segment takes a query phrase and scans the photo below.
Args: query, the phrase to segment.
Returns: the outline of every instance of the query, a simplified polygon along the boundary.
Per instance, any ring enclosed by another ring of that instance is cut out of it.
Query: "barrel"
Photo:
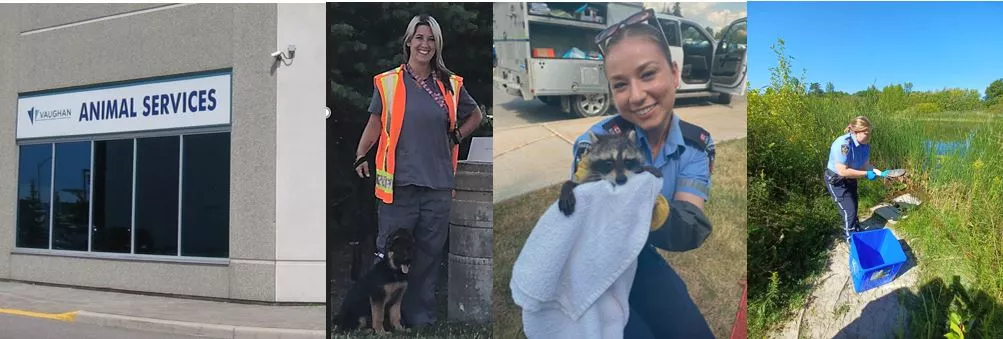
[[[450,213],[448,268],[447,317],[452,321],[479,323],[487,323],[491,322],[493,212],[492,201],[493,175],[492,177],[492,163],[464,161],[458,164],[455,180],[455,192]]]

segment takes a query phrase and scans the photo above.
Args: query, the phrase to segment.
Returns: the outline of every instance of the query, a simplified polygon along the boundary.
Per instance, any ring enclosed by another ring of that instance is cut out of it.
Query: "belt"
[[[826,168],[824,173],[825,181],[829,181],[833,184],[839,184],[840,181],[854,181],[858,180],[854,178],[847,178],[839,175],[830,169]]]

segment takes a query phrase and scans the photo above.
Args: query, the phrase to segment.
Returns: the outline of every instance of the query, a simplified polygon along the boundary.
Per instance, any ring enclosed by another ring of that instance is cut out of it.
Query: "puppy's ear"
[[[393,242],[399,239],[400,238],[409,236],[409,232],[406,229],[402,228],[398,228],[391,236],[391,242]]]

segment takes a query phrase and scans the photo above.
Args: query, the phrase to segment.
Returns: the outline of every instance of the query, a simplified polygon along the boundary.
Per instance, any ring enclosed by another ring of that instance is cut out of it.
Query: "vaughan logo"
[[[72,113],[70,109],[59,109],[44,111],[39,110],[33,107],[27,111],[29,119],[32,125],[36,121],[56,120],[72,118]]]

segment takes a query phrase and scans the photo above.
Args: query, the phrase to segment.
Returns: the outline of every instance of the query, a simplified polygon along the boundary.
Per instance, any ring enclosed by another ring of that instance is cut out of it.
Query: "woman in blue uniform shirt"
[[[848,241],[852,232],[861,231],[857,214],[858,202],[857,179],[865,177],[870,180],[887,175],[887,171],[878,170],[869,162],[871,127],[869,120],[863,116],[858,116],[852,120],[844,130],[844,134],[838,137],[831,145],[827,166],[824,176],[826,187],[839,208],[844,225],[844,238]]]
[[[683,251],[699,247],[711,231],[711,225],[702,210],[710,189],[710,176],[714,154],[714,145],[709,133],[697,126],[682,121],[673,111],[680,68],[673,60],[664,34],[655,21],[654,12],[648,8],[597,34],[595,41],[603,54],[606,76],[609,82],[611,96],[619,113],[592,126],[589,131],[596,134],[622,133],[634,128],[638,144],[648,163],[663,173],[662,195],[668,199],[671,211],[665,224],[650,232],[647,244],[638,257],[638,266],[629,297],[630,313],[624,332],[624,338],[713,338],[712,332],[688,293],[684,282],[654,248],[677,251]],[[587,132],[578,138],[573,149],[575,158],[572,175],[580,157],[589,145],[590,139]]]

